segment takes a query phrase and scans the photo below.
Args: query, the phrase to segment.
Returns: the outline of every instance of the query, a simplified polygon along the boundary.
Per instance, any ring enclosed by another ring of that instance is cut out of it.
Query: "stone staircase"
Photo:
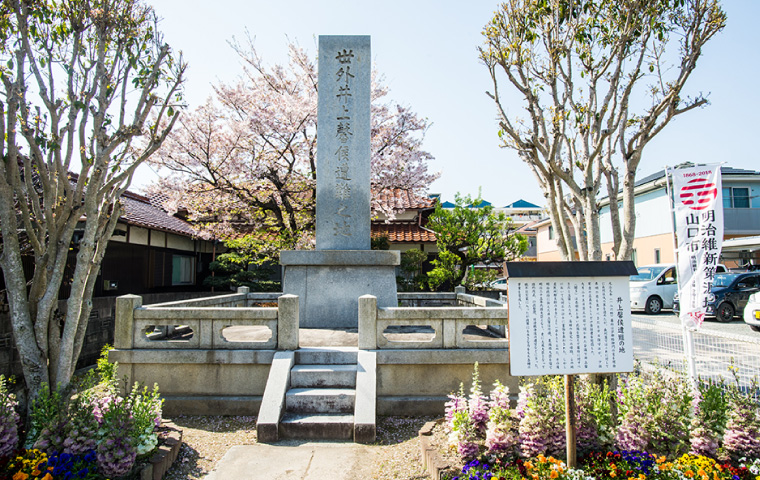
[[[295,363],[290,373],[290,386],[285,396],[285,411],[278,427],[280,438],[349,440],[353,438],[354,430],[354,414],[356,391],[357,359],[358,353],[356,348],[346,347],[317,347],[300,349],[295,352]]]
[[[374,352],[359,351],[357,347],[312,347],[275,353],[259,413],[257,428],[259,442],[267,443],[285,439],[351,440],[361,443],[374,442],[376,434],[376,358]]]

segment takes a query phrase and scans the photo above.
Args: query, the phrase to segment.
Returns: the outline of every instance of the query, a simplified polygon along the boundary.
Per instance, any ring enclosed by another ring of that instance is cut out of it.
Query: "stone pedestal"
[[[283,293],[299,296],[300,328],[355,328],[358,324],[358,297],[369,294],[377,297],[377,306],[382,307],[393,307],[398,306],[396,287],[395,266],[400,264],[400,255],[398,251],[356,250],[316,250],[312,251],[282,251],[280,257],[280,263],[284,266],[283,279]]]

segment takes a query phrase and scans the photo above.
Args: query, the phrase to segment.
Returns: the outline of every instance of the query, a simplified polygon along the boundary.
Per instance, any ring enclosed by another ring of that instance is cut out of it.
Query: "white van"
[[[663,308],[673,309],[673,299],[678,289],[676,268],[674,264],[655,264],[636,268],[639,274],[631,276],[629,285],[631,310],[643,310],[648,314],[656,314],[661,312]]]

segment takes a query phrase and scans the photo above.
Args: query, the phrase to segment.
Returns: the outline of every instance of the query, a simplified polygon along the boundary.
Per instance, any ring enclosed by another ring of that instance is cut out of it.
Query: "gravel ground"
[[[216,464],[231,447],[237,445],[248,445],[256,443],[255,417],[242,417],[180,416],[171,420],[183,431],[183,444],[177,459],[164,478],[171,480],[199,479],[211,472]],[[356,472],[357,478],[376,479],[418,480],[429,479],[421,464],[418,431],[426,423],[435,417],[379,417],[377,427],[377,442],[370,447],[372,454],[360,472]]]

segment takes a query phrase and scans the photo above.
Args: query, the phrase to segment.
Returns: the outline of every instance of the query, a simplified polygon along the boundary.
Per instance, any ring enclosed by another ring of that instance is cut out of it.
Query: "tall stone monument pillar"
[[[378,297],[378,306],[397,306],[395,267],[400,261],[399,251],[370,251],[370,111],[371,61],[369,36],[319,36],[318,85],[319,89],[317,147],[316,251],[281,251],[280,262],[284,267],[283,293],[298,295],[300,300],[300,327],[356,327],[358,323],[358,297],[369,293]]]

